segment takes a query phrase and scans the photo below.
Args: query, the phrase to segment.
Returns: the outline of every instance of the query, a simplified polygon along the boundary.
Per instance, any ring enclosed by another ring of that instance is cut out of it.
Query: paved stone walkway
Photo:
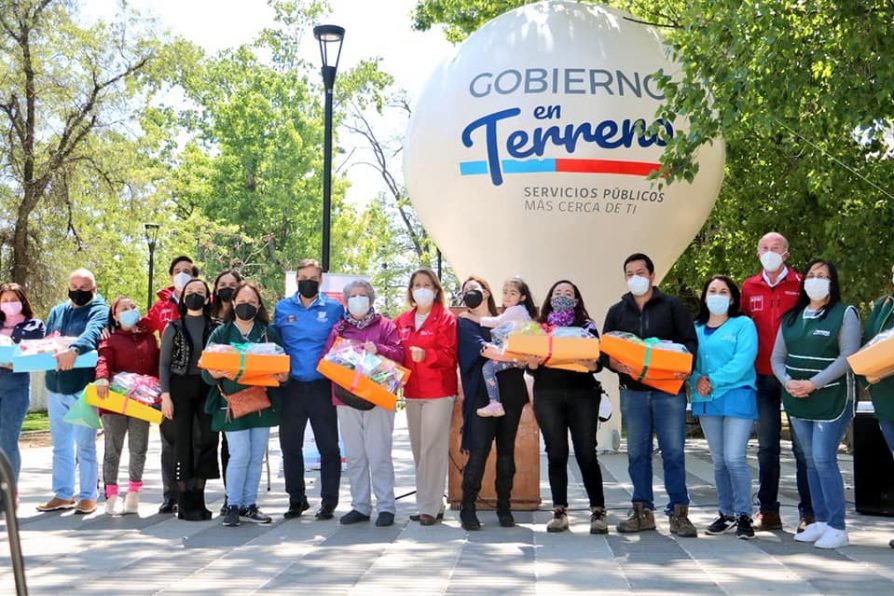
[[[894,552],[886,544],[894,535],[894,518],[860,516],[853,511],[851,458],[842,456],[850,506],[848,518],[852,546],[831,553],[794,542],[790,531],[758,534],[756,541],[741,541],[730,535],[683,540],[668,536],[667,518],[659,517],[659,531],[636,535],[589,536],[587,505],[576,466],[572,463],[571,532],[547,535],[543,525],[550,518],[545,457],[542,461],[541,491],[545,502],[539,511],[517,513],[518,528],[499,529],[494,513],[482,512],[483,530],[472,534],[461,529],[455,512],[448,512],[444,524],[426,528],[407,520],[415,508],[412,495],[399,501],[396,525],[379,529],[368,523],[343,528],[335,521],[321,522],[309,517],[287,522],[280,517],[286,506],[277,440],[271,439],[272,492],[261,491],[260,508],[276,517],[272,525],[223,528],[219,518],[195,524],[156,514],[160,491],[158,439],[153,433],[140,516],[113,517],[99,513],[88,516],[35,512],[35,506],[49,496],[51,449],[36,448],[25,451],[20,514],[29,585],[32,594],[247,594],[252,593],[315,594],[547,594],[585,592],[653,594],[683,593],[894,594]],[[687,456],[688,484],[692,498],[691,520],[702,530],[717,512],[711,464],[704,441],[691,441]],[[626,456],[622,453],[601,455],[611,524],[625,515],[632,487],[626,472]],[[395,451],[398,496],[413,490],[412,460],[403,416],[398,416]],[[797,522],[793,463],[789,453],[783,462],[782,513],[787,529]],[[0,593],[12,593],[13,581],[6,542],[0,548]],[[209,485],[209,501],[219,508],[224,493],[217,480]],[[656,503],[667,501],[661,483],[661,461],[656,457]],[[316,473],[309,472],[311,504],[316,506]],[[339,514],[349,511],[350,496],[344,484]],[[749,450],[750,465],[756,469],[754,440]]]

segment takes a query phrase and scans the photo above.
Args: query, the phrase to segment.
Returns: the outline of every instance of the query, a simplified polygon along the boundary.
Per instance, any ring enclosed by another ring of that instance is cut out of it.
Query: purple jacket
[[[342,320],[336,323],[326,342],[322,352],[325,356],[338,337],[363,343],[370,341],[376,346],[378,354],[399,364],[403,363],[404,351],[396,325],[389,319],[377,314],[373,322],[362,330]],[[337,406],[343,403],[332,395],[333,404]]]

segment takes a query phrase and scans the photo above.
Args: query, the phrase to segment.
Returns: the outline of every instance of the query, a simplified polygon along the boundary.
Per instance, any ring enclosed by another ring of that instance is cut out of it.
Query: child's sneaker
[[[126,495],[124,501],[123,514],[139,514],[139,493],[134,491],[129,491]]]
[[[500,417],[505,415],[505,411],[501,403],[496,401],[492,401],[485,407],[477,409],[477,414],[482,417]]]
[[[105,513],[108,515],[117,515],[116,507],[117,509],[118,496],[116,493],[111,495],[107,496],[105,506]]]

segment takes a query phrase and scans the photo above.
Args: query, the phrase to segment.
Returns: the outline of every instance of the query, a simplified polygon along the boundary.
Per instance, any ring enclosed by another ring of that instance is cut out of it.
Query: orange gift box
[[[358,371],[342,366],[322,358],[318,364],[317,371],[325,377],[350,392],[378,406],[388,410],[394,410],[397,402],[397,396],[391,393]],[[404,371],[404,379],[409,378],[410,370],[397,366],[400,370]]]
[[[241,384],[274,387],[279,386],[279,382],[275,380],[272,376],[290,371],[290,359],[288,355],[282,354],[242,354],[238,352],[206,352],[202,353],[198,363],[198,367],[207,370],[218,370],[237,374],[242,373],[238,378],[232,379]]]
[[[505,350],[512,353],[535,356],[556,360],[594,360],[598,358],[600,353],[600,341],[596,338],[569,337],[555,336],[545,334],[541,335],[532,335],[516,333],[510,333],[507,337],[505,344]]]
[[[847,358],[849,364],[854,373],[873,379],[880,379],[891,375],[894,371],[894,333],[884,332],[875,337],[871,342],[858,351]]]
[[[675,373],[691,373],[694,356],[687,352],[679,352],[660,348],[660,343],[647,343],[632,335],[633,340],[608,333],[601,338],[601,351],[637,372],[631,377],[642,383],[668,393],[675,394],[679,393],[685,381],[674,377]],[[646,362],[648,354],[648,365]]]

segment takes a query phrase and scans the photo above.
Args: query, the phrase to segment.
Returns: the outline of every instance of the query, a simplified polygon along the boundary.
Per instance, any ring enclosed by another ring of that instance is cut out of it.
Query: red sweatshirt
[[[743,313],[749,316],[755,324],[758,334],[758,353],[755,365],[756,372],[761,375],[773,375],[770,359],[782,316],[796,304],[799,296],[802,276],[789,268],[786,277],[771,288],[764,278],[762,272],[745,280],[742,286],[741,306]]]
[[[144,327],[151,333],[157,332],[160,338],[167,323],[180,318],[178,305],[172,298],[174,291],[174,287],[167,287],[157,291],[158,300],[152,306],[147,314],[140,322],[140,326]],[[153,376],[158,376],[156,372]]]
[[[395,321],[404,351],[404,360],[403,365],[412,371],[409,379],[404,388],[404,396],[408,399],[428,399],[455,396],[458,390],[457,371],[457,339],[456,330],[457,324],[455,316],[441,305],[436,303],[418,331],[415,327],[415,308],[400,315]],[[425,359],[421,362],[417,363],[412,360],[410,347],[419,347],[425,349]]]

